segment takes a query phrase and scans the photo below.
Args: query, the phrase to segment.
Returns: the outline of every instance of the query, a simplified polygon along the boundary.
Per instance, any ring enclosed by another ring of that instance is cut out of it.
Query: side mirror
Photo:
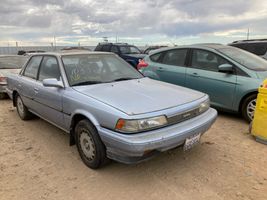
[[[234,72],[233,71],[233,66],[230,64],[223,64],[219,66],[218,69],[219,72],[230,73]]]
[[[57,79],[53,78],[47,78],[49,79],[45,79],[42,81],[43,85],[43,86],[48,87],[53,87],[62,88],[64,87],[62,81],[58,81]]]

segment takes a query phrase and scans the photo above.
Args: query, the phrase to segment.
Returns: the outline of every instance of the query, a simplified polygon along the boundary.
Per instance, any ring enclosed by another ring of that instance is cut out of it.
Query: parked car
[[[91,49],[86,47],[79,46],[75,47],[76,46],[71,46],[69,47],[65,47],[60,50],[63,51],[71,51],[69,50],[76,51],[91,51]]]
[[[262,82],[267,76],[267,61],[253,54],[235,47],[216,44],[204,44],[198,45],[184,46],[162,50],[159,50],[146,57],[139,63],[138,68],[145,76],[155,79],[201,91],[207,93],[210,97],[212,106],[226,111],[242,113],[243,117],[248,121],[252,121],[256,103],[257,91]]]
[[[144,58],[146,54],[142,54],[141,50],[139,50],[136,46],[127,44],[128,43],[109,43],[105,42],[103,43],[99,43],[95,49],[95,51],[113,52],[114,53],[118,55],[131,65],[136,68],[136,67],[139,62],[139,60]]]
[[[235,41],[229,44],[228,45],[232,46],[245,50],[262,57],[265,59],[267,59],[267,39],[255,39],[253,40],[243,40]]]
[[[36,53],[42,53],[46,51],[40,50],[19,50],[17,54],[18,55],[30,55]]]
[[[7,97],[6,92],[7,81],[6,81],[8,73],[19,73],[20,70],[28,58],[24,56],[8,55],[0,55],[0,99],[3,99]]]
[[[200,92],[147,78],[120,58],[112,53],[94,52],[59,52],[55,53],[37,54],[32,56],[19,75],[13,75],[8,78],[8,88],[9,94],[13,99],[13,103],[17,108],[18,114],[22,120],[30,119],[33,114],[39,116],[70,134],[70,144],[76,143],[79,153],[84,163],[91,168],[99,168],[108,158],[125,163],[136,163],[149,158],[158,153],[183,145],[186,150],[199,141],[200,137],[213,123],[217,115],[216,110],[210,108],[208,95]]]
[[[146,47],[144,51],[142,52],[145,54],[149,54],[151,51],[166,47],[167,47],[169,46],[160,45],[156,45],[154,46],[150,46]]]

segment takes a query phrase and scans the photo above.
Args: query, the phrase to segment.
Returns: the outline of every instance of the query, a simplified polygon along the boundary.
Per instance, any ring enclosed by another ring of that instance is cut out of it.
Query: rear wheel
[[[33,118],[33,114],[29,112],[27,108],[24,104],[20,96],[18,94],[16,97],[16,106],[19,117],[23,120],[28,120]]]
[[[86,166],[90,168],[95,169],[100,168],[105,162],[107,160],[106,155],[106,151],[105,147],[98,134],[97,131],[93,125],[87,120],[80,120],[75,127],[75,129],[76,143],[79,154]]]
[[[242,111],[242,116],[244,117],[246,121],[251,122],[253,119],[256,106],[256,104],[257,94],[253,94],[251,95],[245,99],[243,103],[241,113]]]

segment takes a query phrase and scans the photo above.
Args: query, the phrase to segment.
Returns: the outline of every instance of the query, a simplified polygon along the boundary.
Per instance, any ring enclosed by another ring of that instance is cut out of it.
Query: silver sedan
[[[8,78],[8,92],[11,97],[21,119],[25,120],[31,118],[33,114],[39,116],[70,134],[70,144],[76,144],[80,155],[84,163],[91,168],[97,168],[104,164],[108,158],[127,164],[141,162],[161,152],[183,145],[186,151],[199,142],[201,135],[208,130],[215,120],[217,115],[217,111],[209,107],[209,98],[206,94],[182,87],[146,78],[135,69],[113,53],[87,52],[62,52],[60,53],[42,53],[33,55],[22,70],[19,75],[13,75]]]

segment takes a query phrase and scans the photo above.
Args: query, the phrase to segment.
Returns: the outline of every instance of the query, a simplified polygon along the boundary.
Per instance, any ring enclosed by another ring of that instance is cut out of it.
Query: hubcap
[[[247,114],[250,120],[253,120],[255,108],[256,108],[256,99],[254,99],[248,103],[247,108]]]
[[[93,160],[95,157],[95,146],[93,141],[90,135],[89,136],[89,132],[85,129],[83,129],[81,134],[80,135],[80,145],[84,155],[88,158],[86,159]]]
[[[18,111],[21,116],[24,114],[24,106],[20,97],[18,97],[17,102]]]

